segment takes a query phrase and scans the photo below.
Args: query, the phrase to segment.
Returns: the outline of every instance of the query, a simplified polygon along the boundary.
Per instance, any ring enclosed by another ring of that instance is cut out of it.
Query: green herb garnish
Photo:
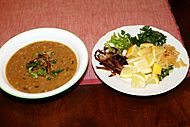
[[[28,68],[28,70],[29,74],[33,77],[31,78],[36,78],[34,79],[38,78],[38,74],[37,73],[32,71],[33,67],[32,67]]]
[[[37,72],[38,75],[43,76],[47,74],[46,69],[44,68],[39,68]]]
[[[46,77],[47,80],[51,80],[51,77],[47,76]]]
[[[157,31],[153,30],[149,27],[151,26],[145,26],[140,29],[140,33],[133,37],[128,33],[125,32],[127,31],[121,30],[121,33],[118,33],[117,36],[115,32],[111,37],[111,39],[106,42],[105,45],[107,47],[111,50],[111,47],[114,47],[119,50],[119,53],[122,54],[123,50],[128,50],[128,49],[131,45],[136,44],[138,46],[139,46],[143,43],[151,43],[155,45],[156,46],[162,46],[165,42],[166,44],[166,36],[165,36],[161,33]]]
[[[40,65],[40,62],[38,61],[33,61],[26,64],[27,69],[28,68],[32,67],[36,67]]]
[[[51,73],[52,76],[56,77],[59,73],[63,71],[63,69],[56,69],[58,70],[53,70]]]
[[[161,74],[159,75],[158,76],[159,80],[162,81],[162,79],[166,77],[167,76],[169,76],[170,71],[173,70],[173,66],[172,65],[170,66],[166,67],[168,68],[164,68],[161,70]]]
[[[138,36],[136,37],[132,37],[132,39],[133,43],[138,44],[136,45],[140,46],[140,44],[145,43],[151,43],[155,45],[156,46],[162,46],[165,42],[166,44],[166,36],[165,36],[161,33],[157,31],[153,30],[151,30],[153,29],[149,27],[151,26],[144,26],[144,27],[140,29],[140,33],[136,35]]]
[[[131,36],[123,30],[122,29],[121,34],[119,33],[116,35],[115,33],[112,35],[110,40],[105,43],[105,47],[106,46],[111,49],[111,47],[114,47],[118,49],[120,54],[122,54],[123,49],[124,50],[127,50],[132,44],[130,40]]]
[[[57,60],[53,60],[49,62],[53,65],[56,64]]]
[[[36,54],[36,58],[30,61],[26,64],[26,69],[27,67],[28,72],[31,76],[31,77],[36,79],[40,76],[46,78],[47,80],[51,80],[53,78],[51,78],[52,76],[55,77],[61,72],[64,70],[62,69],[53,70],[53,66],[57,63],[57,60],[53,59],[52,59],[51,55],[52,57],[55,53],[51,51],[49,52],[44,52]]]

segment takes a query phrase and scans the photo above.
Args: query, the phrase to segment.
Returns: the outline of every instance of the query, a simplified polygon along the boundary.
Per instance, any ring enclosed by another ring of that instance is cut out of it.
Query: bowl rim
[[[77,43],[79,43],[75,48],[77,47],[82,48],[77,50],[81,52],[82,53],[77,52],[69,43],[65,44],[64,39],[61,43],[66,45],[72,49],[77,57],[78,64],[77,69],[77,70],[74,75],[68,82],[61,86],[53,90],[47,92],[41,93],[28,93],[17,90],[14,88],[6,81],[4,81],[8,83],[0,83],[0,90],[1,89],[7,93],[16,97],[27,99],[35,99],[46,98],[52,96],[53,96],[67,90],[78,82],[84,74],[87,68],[88,64],[88,50],[86,46],[82,40],[76,35],[70,31],[64,29],[52,27],[42,27],[38,28],[34,28],[20,33],[14,36],[5,42],[2,46],[0,50],[0,60],[2,59],[2,55],[8,47],[9,49],[10,44],[15,44],[14,39],[22,38],[22,36],[33,33],[42,31],[49,32],[59,32],[64,35],[62,36],[66,35],[69,37],[73,37],[71,38],[77,40]],[[17,47],[18,49],[11,55],[6,59],[10,59],[13,54],[17,52],[20,48],[25,47],[25,46],[35,42],[36,41],[32,41],[30,42],[22,43],[25,45],[21,45]],[[6,65],[8,61],[6,62],[1,62],[0,65],[0,71],[4,71],[6,70]],[[3,80],[2,76],[5,76],[6,78],[5,71],[4,74],[0,73],[0,82]],[[38,41],[44,41],[44,40],[49,41],[53,41],[58,42],[60,41],[54,40],[43,39]],[[81,60],[82,57],[82,62]]]

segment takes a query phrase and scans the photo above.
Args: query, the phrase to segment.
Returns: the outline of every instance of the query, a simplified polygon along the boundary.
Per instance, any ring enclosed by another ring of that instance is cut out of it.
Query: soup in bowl
[[[0,66],[1,71],[0,74],[0,85],[1,89],[10,94],[18,97],[31,99],[49,97],[64,91],[73,85],[81,78],[85,71],[88,63],[88,54],[87,49],[83,42],[75,35],[65,30],[54,28],[39,28],[24,32],[14,37],[5,43],[2,47],[0,51],[0,57],[1,61]]]

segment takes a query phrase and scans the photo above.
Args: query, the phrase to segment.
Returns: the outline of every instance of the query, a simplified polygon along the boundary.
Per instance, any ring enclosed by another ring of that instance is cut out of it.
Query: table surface
[[[120,93],[112,89],[105,84],[97,85],[76,85],[64,92],[58,95],[48,98],[40,100],[25,100],[13,97],[0,90],[0,126],[5,127],[15,126],[24,127],[43,127],[63,127],[61,126],[70,127],[80,127],[78,126],[87,127],[117,127],[131,127],[141,126],[148,127],[186,127],[190,126],[190,78],[185,78],[181,84],[176,88],[166,93],[156,96],[144,97],[140,97],[132,96]],[[189,53],[190,51],[190,43],[188,43],[190,39],[190,23],[189,25],[190,19],[190,1],[184,0],[179,1],[175,0],[170,0],[171,9],[174,15],[183,39],[186,48]]]

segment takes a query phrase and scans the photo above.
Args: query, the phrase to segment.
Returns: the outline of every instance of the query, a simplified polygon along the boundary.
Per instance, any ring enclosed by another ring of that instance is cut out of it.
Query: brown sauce
[[[73,76],[74,75],[77,68],[77,61],[75,53],[68,47],[67,46],[57,42],[47,41],[41,41],[39,42],[35,42],[22,48],[15,53],[10,59],[7,64],[6,71],[6,76],[10,84],[15,88],[20,91],[26,92],[29,93],[38,93],[50,91],[59,87],[63,85],[69,81]]]

